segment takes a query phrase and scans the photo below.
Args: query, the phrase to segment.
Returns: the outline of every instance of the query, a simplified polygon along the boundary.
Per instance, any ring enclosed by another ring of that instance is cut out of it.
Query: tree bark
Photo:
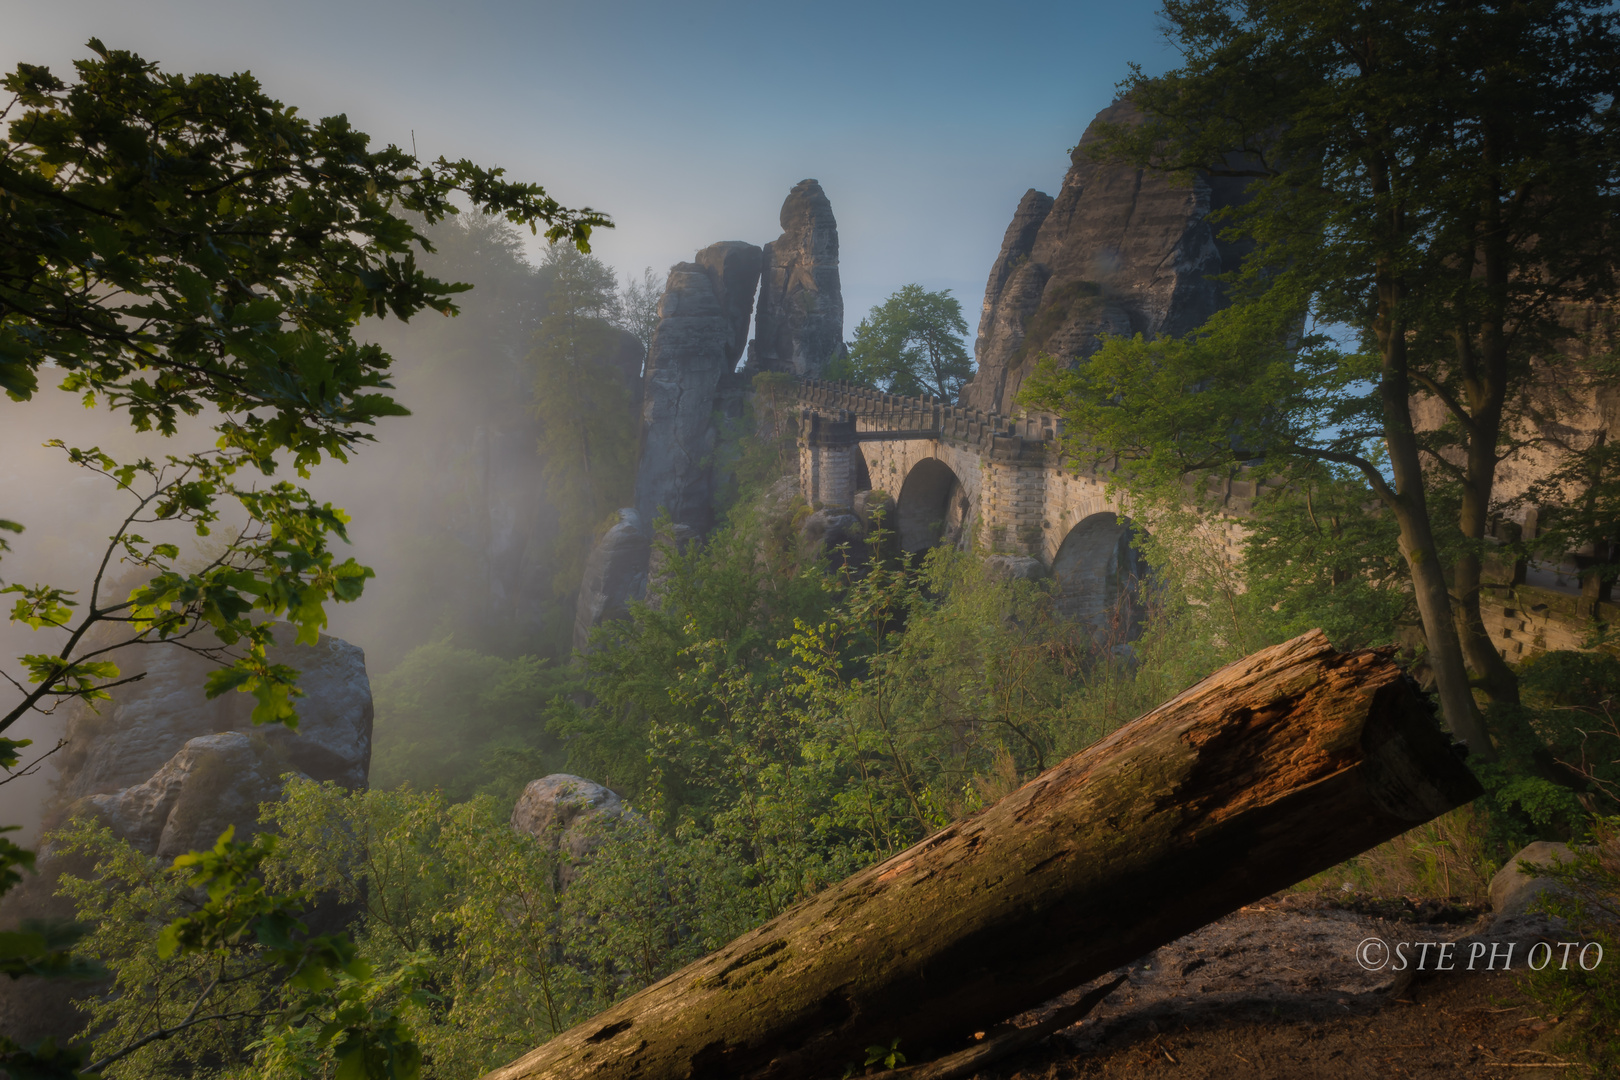
[[[1481,789],[1434,718],[1434,707],[1384,650],[1337,654],[1318,630],[1231,664],[1172,700],[1042,774],[993,806],[787,910],[764,925],[490,1074],[488,1080],[832,1077],[863,1061],[866,1047],[898,1039],[911,1064],[967,1048],[973,1034],[1078,986],[1216,919],[1475,798]]]

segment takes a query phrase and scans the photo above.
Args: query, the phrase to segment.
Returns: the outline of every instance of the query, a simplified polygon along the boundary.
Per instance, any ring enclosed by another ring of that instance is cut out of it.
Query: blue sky
[[[781,200],[798,179],[822,181],[840,223],[847,337],[867,309],[907,282],[955,290],[971,328],[976,324],[986,276],[1017,200],[1031,185],[1056,194],[1071,147],[1133,60],[1158,71],[1174,60],[1157,31],[1157,4],[1139,1],[1053,3],[798,3],[490,2],[453,5],[363,0],[262,0],[256,2],[0,0],[0,66],[43,62],[65,74],[90,35],[181,71],[251,69],[271,94],[313,116],[341,112],[376,138],[438,154],[505,166],[512,177],[540,181],[568,205],[588,204],[611,214],[619,227],[601,236],[596,252],[622,272],[666,268],[715,240],[774,240]]]

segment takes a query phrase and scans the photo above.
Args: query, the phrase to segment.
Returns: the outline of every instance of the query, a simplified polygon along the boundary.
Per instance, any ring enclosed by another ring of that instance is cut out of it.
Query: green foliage
[[[1456,484],[1457,529],[1466,542],[1480,543],[1494,498],[1495,466],[1532,425],[1524,412],[1535,361],[1568,335],[1561,306],[1602,299],[1612,287],[1620,154],[1611,87],[1620,26],[1601,0],[1557,0],[1505,7],[1438,4],[1324,6],[1294,1],[1169,0],[1164,15],[1182,64],[1154,78],[1135,70],[1122,87],[1140,111],[1139,121],[1111,126],[1090,150],[1185,177],[1201,173],[1248,180],[1245,203],[1221,213],[1225,239],[1252,245],[1226,286],[1235,304],[1180,341],[1110,340],[1076,371],[1060,356],[1027,388],[1025,401],[1068,414],[1070,449],[1129,458],[1125,482],[1173,483],[1186,473],[1224,472],[1261,456],[1272,471],[1296,476],[1301,465],[1341,464],[1358,470],[1398,524],[1447,722],[1483,758],[1493,747],[1478,719],[1464,668],[1464,649],[1494,700],[1511,701],[1515,687],[1477,621],[1453,622],[1431,501],[1436,489]],[[1449,584],[1466,608],[1478,589],[1478,561],[1463,559]],[[1419,428],[1411,404],[1418,395],[1433,399],[1443,421]],[[1358,347],[1345,350],[1317,330],[1334,326],[1353,335]],[[1546,251],[1559,250],[1559,267],[1549,273]]]
[[[1502,846],[1482,803],[1476,803],[1453,810],[1298,884],[1297,889],[1337,894],[1349,893],[1381,899],[1423,897],[1477,904],[1489,903],[1490,881],[1506,856],[1518,848]]]
[[[864,1064],[868,1066],[880,1063],[885,1069],[892,1070],[904,1064],[907,1060],[905,1055],[898,1050],[900,1039],[895,1037],[888,1046],[878,1044],[867,1047],[867,1056]]]
[[[1595,942],[1602,948],[1602,961],[1587,969],[1577,962],[1550,964],[1528,976],[1527,984],[1531,995],[1545,1004],[1550,1014],[1565,1018],[1560,1025],[1559,1048],[1584,1060],[1599,1075],[1613,1075],[1620,1067],[1620,966],[1613,962],[1620,951],[1620,816],[1594,819],[1588,844],[1574,849],[1574,859],[1553,867],[1532,867],[1536,876],[1553,878],[1566,894],[1562,897],[1554,894],[1543,902],[1551,913],[1567,918],[1582,942]]]
[[[89,927],[73,922],[25,919],[13,930],[0,931],[0,972],[13,980],[26,976],[91,978],[105,973],[99,966],[70,950],[82,940]],[[0,1037],[0,1067],[17,1080],[79,1080],[86,1056],[83,1047],[60,1047],[50,1037],[26,1048],[5,1035]],[[0,897],[22,882],[21,870],[34,871],[36,855],[0,835]],[[12,771],[19,761],[16,751],[30,744],[30,740],[0,739],[0,766]],[[0,833],[16,831],[20,826],[0,827]]]
[[[757,923],[760,914],[737,899],[740,871],[717,845],[694,837],[660,835],[635,815],[597,828],[588,862],[573,866],[554,836],[537,840],[509,827],[508,805],[483,796],[451,805],[440,792],[350,790],[293,779],[280,802],[264,806],[262,819],[280,835],[260,834],[250,846],[228,842],[164,869],[99,826],[77,822],[59,837],[65,848],[94,858],[94,877],[64,877],[64,888],[95,927],[87,948],[117,975],[112,992],[87,1004],[103,1060],[119,1054],[120,1076],[177,1077],[205,1068],[272,1080],[336,1074],[361,1080],[472,1079]],[[349,922],[354,937],[310,934],[294,914],[301,903],[312,903],[309,920]],[[559,887],[565,870],[575,875],[565,894]],[[209,899],[197,909],[199,887]]]
[[[1350,460],[1368,452],[1379,431],[1367,416],[1368,400],[1354,395],[1377,370],[1374,357],[1342,352],[1325,334],[1299,335],[1299,297],[1282,304],[1275,290],[1265,303],[1232,306],[1214,314],[1199,330],[1179,338],[1108,337],[1088,359],[1072,364],[1044,357],[1021,394],[1030,404],[1062,410],[1071,422],[1067,443],[1081,461],[1101,461],[1118,455],[1120,478],[1136,489],[1174,491],[1181,499],[1184,476],[1225,476],[1248,461],[1262,458],[1275,473],[1284,463]]]
[[[650,267],[646,267],[639,279],[628,273],[619,294],[618,325],[633,334],[646,350],[650,349],[653,336],[659,322],[658,307],[664,288],[664,281]]]
[[[653,766],[648,757],[650,724],[672,722],[693,725],[710,705],[706,694],[678,701],[670,691],[689,679],[700,662],[692,647],[715,641],[720,652],[703,657],[741,676],[753,673],[775,682],[776,643],[793,630],[795,619],[814,619],[827,608],[831,583],[820,568],[799,563],[793,537],[773,530],[768,518],[745,507],[734,513],[732,523],[678,552],[666,538],[656,541],[662,566],[657,603],[633,606],[630,620],[606,624],[594,632],[586,669],[594,702],[585,710],[562,704],[550,722],[568,747],[568,771],[590,777],[639,802],[654,801],[673,810],[704,801],[687,765],[675,762]]]
[[[595,703],[587,709],[563,707],[553,717],[570,750],[569,769],[630,793],[667,835],[720,852],[734,869],[740,909],[764,917],[1008,792],[1028,777],[1171,696],[1230,657],[1200,644],[1207,628],[1154,593],[1148,632],[1132,646],[1056,615],[1049,582],[991,581],[973,555],[934,550],[920,563],[880,560],[839,570],[793,562],[793,551],[748,514],[740,512],[729,527],[679,553],[668,551],[654,603],[634,609],[631,621],[599,631],[588,661]]]
[[[15,930],[0,931],[0,972],[14,980],[27,975],[49,977],[65,976],[91,977],[100,973],[99,969],[69,951],[83,936],[88,928],[79,924],[25,919]],[[22,881],[19,869],[34,871],[35,853],[22,848],[7,838],[0,836],[0,896]],[[0,827],[0,833],[16,831],[20,826]],[[10,763],[16,765],[15,754],[10,753]]]
[[[269,661],[265,649],[275,641],[274,618],[292,624],[297,642],[313,644],[327,621],[325,602],[355,600],[372,572],[351,558],[339,562],[327,541],[333,536],[346,541],[347,515],[286,481],[263,487],[243,485],[235,476],[243,461],[227,452],[214,451],[120,464],[96,448],[81,450],[53,441],[73,463],[112,482],[131,507],[112,537],[82,609],[73,592],[49,585],[11,585],[0,591],[17,595],[12,620],[66,633],[57,652],[22,657],[31,687],[14,683],[22,698],[0,719],[0,731],[33,709],[46,710],[65,699],[107,699],[109,688],[129,680],[112,661],[97,658],[133,642],[180,641],[222,665],[207,681],[210,698],[233,689],[255,695],[254,722],[295,725],[296,671]],[[214,557],[196,569],[180,569],[178,546],[146,537],[136,529],[184,527],[205,538],[221,520],[220,499],[234,500],[247,520]],[[148,576],[128,595],[109,595],[108,565],[116,558]],[[96,627],[122,627],[124,635],[85,651],[87,636]]]
[[[760,372],[752,378],[753,393],[746,398],[742,416],[736,419],[720,418],[721,434],[714,456],[715,508],[718,517],[738,504],[757,500],[772,485],[786,477],[796,477],[798,468],[797,425],[797,405],[794,376],[783,372]]]
[[[826,378],[848,380],[896,394],[915,396],[935,394],[948,401],[955,401],[963,383],[972,377],[972,363],[962,342],[968,330],[958,301],[946,290],[931,293],[911,283],[872,310],[857,328],[846,359],[836,360],[827,370]]]
[[[1582,833],[1595,815],[1612,815],[1620,806],[1620,722],[1614,708],[1620,692],[1620,660],[1603,653],[1553,651],[1534,655],[1518,666],[1522,703],[1493,705],[1488,714],[1501,749],[1500,760],[1475,767],[1487,790],[1494,839],[1514,849],[1533,839],[1569,839]]]
[[[1538,507],[1537,534],[1531,547],[1558,560],[1570,551],[1589,550],[1597,554],[1594,564],[1583,573],[1583,579],[1595,577],[1611,583],[1620,575],[1620,442],[1611,441],[1608,432],[1599,432],[1588,444],[1565,456],[1562,465],[1537,481],[1519,500]],[[1593,388],[1612,383],[1620,373],[1620,359],[1611,358],[1607,364],[1597,364],[1589,379]]]
[[[409,247],[423,239],[399,214],[417,213],[430,223],[455,211],[451,197],[460,192],[481,208],[583,246],[604,217],[565,209],[535,185],[513,183],[466,161],[424,164],[393,146],[377,150],[341,116],[312,122],[264,94],[250,74],[173,76],[133,54],[89,42],[92,58],[76,62],[78,81],[69,86],[42,67],[24,64],[6,78],[8,138],[0,144],[0,181],[7,192],[0,267],[0,383],[16,400],[27,400],[46,357],[66,373],[69,388],[101,396],[128,410],[137,427],[173,432],[177,417],[213,405],[230,418],[221,427],[228,444],[261,462],[288,448],[306,465],[325,453],[341,457],[360,427],[397,410],[385,393],[388,356],[353,342],[349,330],[366,313],[407,318],[426,307],[448,312],[456,289],[419,272]]]
[[[97,1074],[117,1062],[119,1076],[160,1077],[188,1075],[200,1068],[248,1067],[265,1043],[255,1035],[295,1039],[305,1048],[308,1066],[333,1070],[354,1080],[415,1080],[421,1069],[414,1033],[396,1007],[425,1000],[414,971],[396,972],[379,981],[353,942],[342,935],[313,934],[298,917],[310,898],[306,892],[273,892],[264,873],[278,855],[276,837],[262,833],[249,844],[234,843],[229,828],[211,851],[190,853],[167,868],[118,839],[104,826],[81,819],[55,836],[61,853],[84,855],[94,863],[93,879],[64,873],[59,885],[92,930],[81,944],[85,955],[104,962],[113,975],[112,992],[85,1001],[95,1059],[84,1071]]]
[[[1391,516],[1379,506],[1371,489],[1352,474],[1325,470],[1286,486],[1266,489],[1257,500],[1243,552],[1242,571],[1246,586],[1244,606],[1267,627],[1268,635],[1283,640],[1319,626],[1338,649],[1352,649],[1389,644],[1397,639],[1399,626],[1417,621],[1405,565],[1398,548],[1398,529]]]
[[[564,895],[561,915],[568,932],[566,954],[577,963],[580,982],[590,981],[591,999],[604,1005],[646,986],[722,945],[757,924],[763,916],[746,887],[750,875],[721,846],[689,829],[671,837],[635,820],[595,830],[598,847]]]
[[[376,712],[372,768],[374,786],[388,790],[404,784],[422,790],[440,788],[455,802],[483,791],[507,800],[515,797],[524,783],[561,765],[561,749],[546,735],[545,718],[550,701],[575,689],[578,676],[534,657],[500,658],[440,641],[416,647],[393,670],[372,680]],[[521,764],[521,771],[503,770],[502,763],[515,757]]]

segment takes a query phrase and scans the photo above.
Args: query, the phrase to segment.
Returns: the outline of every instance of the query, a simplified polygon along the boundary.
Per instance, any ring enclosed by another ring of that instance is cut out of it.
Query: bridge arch
[[[1144,617],[1143,593],[1147,578],[1147,565],[1133,545],[1135,531],[1130,520],[1105,510],[1085,516],[1066,533],[1050,565],[1057,589],[1055,608],[1063,616],[1086,624],[1094,633],[1118,639],[1119,644],[1137,637]]]
[[[953,469],[938,457],[921,457],[907,472],[896,500],[896,529],[901,548],[907,552],[920,552],[947,540],[953,543],[960,531],[963,512],[961,505],[963,485]]]

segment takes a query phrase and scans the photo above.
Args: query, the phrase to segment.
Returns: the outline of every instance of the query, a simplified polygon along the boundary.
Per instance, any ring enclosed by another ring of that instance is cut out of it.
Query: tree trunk
[[[1382,356],[1382,375],[1379,386],[1386,446],[1394,485],[1392,494],[1375,472],[1368,476],[1396,517],[1400,529],[1399,544],[1412,576],[1414,596],[1424,631],[1441,710],[1449,729],[1481,759],[1494,759],[1495,750],[1474,702],[1445,577],[1440,562],[1429,515],[1420,449],[1411,413],[1413,388],[1408,367],[1407,330],[1400,310],[1406,298],[1403,286],[1391,273],[1386,260],[1381,260],[1377,271],[1379,303],[1376,331]]]
[[[968,1047],[972,1035],[1116,968],[1221,916],[1476,798],[1481,789],[1434,718],[1434,707],[1384,650],[1337,654],[1318,630],[1229,665],[1176,698],[1046,772],[993,806],[787,910],[769,922],[489,1075],[489,1080],[835,1077],[873,1046],[897,1039],[912,1064]]]

